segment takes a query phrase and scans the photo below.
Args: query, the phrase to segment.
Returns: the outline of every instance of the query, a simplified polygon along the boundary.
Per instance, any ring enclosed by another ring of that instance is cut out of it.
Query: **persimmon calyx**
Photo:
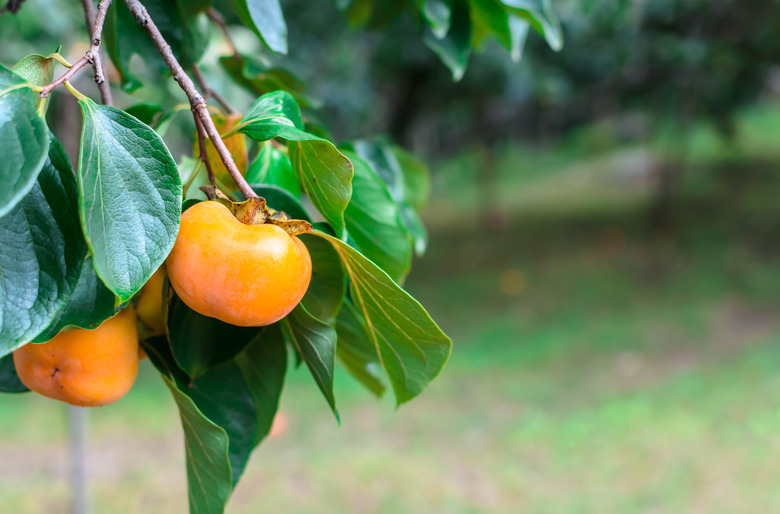
[[[250,225],[271,224],[278,226],[284,230],[291,236],[312,231],[312,226],[308,221],[293,219],[283,211],[277,211],[268,207],[265,199],[261,197],[254,197],[241,202],[233,202],[217,188],[209,185],[200,188],[211,201],[218,201],[227,207],[239,222]]]

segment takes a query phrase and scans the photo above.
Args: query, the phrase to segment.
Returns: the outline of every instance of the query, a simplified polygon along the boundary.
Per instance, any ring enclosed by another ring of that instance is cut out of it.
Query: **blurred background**
[[[401,16],[387,32],[353,31],[330,3],[282,2],[290,30],[290,57],[280,60],[308,86],[302,91],[337,141],[375,135],[400,143],[430,164],[434,192],[424,218],[430,232],[429,252],[415,263],[405,286],[454,340],[453,358],[424,395],[395,411],[390,394],[378,402],[341,370],[336,383],[342,426],[338,426],[305,368],[290,371],[281,406],[287,424],[257,449],[228,507],[228,513],[283,512],[551,512],[770,512],[779,511],[780,389],[780,201],[780,3],[765,0],[560,0],[552,4],[563,25],[565,48],[553,53],[539,36],[530,34],[519,64],[494,43],[474,57],[460,83],[420,41],[410,20]],[[96,513],[185,512],[187,499],[183,438],[174,402],[151,365],[145,361],[136,387],[119,403],[91,411],[89,467]],[[30,394],[0,396],[0,505],[5,513],[63,512],[68,500],[67,418],[64,406]],[[50,53],[60,45],[72,61],[84,53],[83,16],[73,1],[29,0],[17,15],[0,17],[0,62],[9,67],[27,53]],[[75,158],[80,116],[67,94],[55,94],[49,121]],[[203,67],[215,88],[244,109],[254,98],[229,84],[216,62],[227,46],[216,30]],[[173,82],[115,98],[123,108],[142,101],[186,100]],[[192,151],[192,124],[184,114],[164,136],[177,160]],[[235,26],[234,39],[243,52],[260,52],[255,35]],[[76,86],[98,98],[87,72]],[[137,74],[150,74],[139,60]]]

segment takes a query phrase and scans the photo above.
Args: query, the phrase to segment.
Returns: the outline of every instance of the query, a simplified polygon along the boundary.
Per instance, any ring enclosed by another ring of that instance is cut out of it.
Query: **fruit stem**
[[[207,136],[212,142],[227,170],[245,199],[257,197],[238,169],[229,151],[220,136],[209,113],[207,105],[203,97],[196,88],[192,80],[184,71],[182,67],[173,54],[169,45],[165,40],[144,6],[139,0],[124,0],[126,5],[139,23],[147,33],[157,48],[163,59],[172,73],[173,78],[187,95],[193,114],[202,124]]]

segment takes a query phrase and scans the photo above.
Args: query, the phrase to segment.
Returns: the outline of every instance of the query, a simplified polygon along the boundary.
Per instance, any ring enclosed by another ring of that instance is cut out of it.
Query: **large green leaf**
[[[75,177],[62,147],[56,140],[52,140],[47,158],[33,187],[25,197],[0,219],[0,357],[29,342],[47,328],[72,295],[77,283],[86,252],[86,246],[78,218],[78,195]]]
[[[439,56],[441,60],[450,70],[455,81],[460,80],[465,72],[471,51],[471,26],[469,16],[469,10],[464,1],[455,0],[453,5],[450,28],[445,37],[439,38],[431,29],[425,34],[423,40],[426,45]]]
[[[228,437],[226,432],[203,415],[191,399],[163,375],[163,379],[170,390],[178,406],[184,431],[188,481],[188,489],[190,514],[221,514],[231,494],[233,485],[230,462],[228,456]]]
[[[321,100],[315,99],[304,93],[306,88],[304,83],[296,76],[287,70],[279,67],[267,67],[260,63],[256,59],[238,54],[220,57],[220,64],[227,73],[236,83],[255,95],[260,95],[279,90],[286,91],[292,95],[301,107],[308,108],[317,108],[322,104]]]
[[[0,392],[7,393],[17,393],[30,391],[20,380],[16,372],[12,354],[8,354],[0,359]]]
[[[423,15],[428,22],[435,37],[440,39],[444,37],[449,30],[450,26],[452,10],[452,0],[418,0],[421,4],[421,11]]]
[[[88,99],[80,99],[84,119],[79,164],[80,205],[82,225],[94,259],[95,269],[106,285],[124,302],[142,287],[163,262],[173,246],[179,227],[182,188],[176,164],[162,140],[151,128],[119,109],[97,104]]]
[[[296,198],[300,198],[301,194],[300,186],[289,158],[285,153],[274,147],[269,140],[262,144],[259,152],[256,158],[249,167],[245,177],[248,183],[253,184],[260,184],[280,187],[286,190]]]
[[[338,239],[319,232],[314,233],[330,242],[339,253],[350,281],[351,296],[358,310],[365,320],[369,335],[376,347],[383,366],[389,377],[399,405],[414,398],[438,375],[448,359],[451,351],[452,342],[440,329],[420,304],[399,286],[382,270],[356,250]]]
[[[287,27],[282,12],[279,0],[233,0],[233,6],[242,22],[255,31],[271,50],[281,54],[287,54]]]
[[[509,23],[509,13],[507,8],[502,4],[500,0],[469,0],[470,14],[472,29],[472,46],[478,50],[482,49],[487,41],[494,38],[498,40],[505,48],[510,49],[512,44],[512,38]]]
[[[338,420],[339,416],[333,392],[335,354],[336,350],[336,332],[331,326],[315,318],[308,313],[303,305],[299,304],[282,322],[282,327],[285,335],[306,364],[319,388],[323,394]]]
[[[553,50],[558,51],[562,49],[563,45],[563,35],[559,20],[552,10],[551,0],[501,0],[503,4],[510,8],[512,12],[530,23],[531,27],[545,38],[548,44]]]
[[[347,300],[340,311],[335,325],[338,337],[337,348],[337,357],[351,374],[377,396],[381,396],[384,392],[386,387],[381,378],[380,371],[380,363],[376,348],[365,326],[365,322],[352,303]]]
[[[327,323],[331,324],[339,310],[344,299],[346,291],[346,281],[339,255],[329,243],[321,238],[308,234],[302,234],[298,236],[308,249],[312,262],[312,277],[308,288],[301,302],[307,311],[314,317]]]
[[[428,201],[430,194],[431,187],[430,172],[425,164],[407,151],[397,146],[392,146],[392,152],[401,171],[403,188],[403,200],[420,213]]]
[[[204,13],[210,6],[210,0],[145,0],[143,4],[181,64],[186,68],[198,62],[207,48],[209,40],[209,25]],[[158,74],[168,74],[168,69],[156,47],[144,30],[123,2],[119,1],[111,4],[108,11],[103,34],[103,45],[107,50],[127,89],[132,90],[141,85],[132,75],[129,64],[133,54],[139,55]]]
[[[104,285],[95,272],[91,255],[87,255],[73,293],[65,305],[56,315],[49,326],[32,341],[42,343],[50,340],[65,328],[78,328],[93,329],[98,327],[102,322],[116,314],[121,309],[116,306],[116,296]]]
[[[235,363],[243,378],[254,401],[256,421],[256,431],[254,445],[258,444],[269,434],[277,411],[287,365],[287,352],[279,323],[264,328],[262,338],[249,346],[235,358]]]
[[[413,239],[415,252],[420,256],[426,251],[428,237],[427,233],[418,215],[426,203],[430,192],[430,183],[429,172],[423,163],[401,148],[382,143],[362,140],[353,143],[354,150],[370,164],[372,168],[387,185],[391,195],[398,205],[402,222],[404,226]]]
[[[39,96],[25,85],[26,81],[0,64],[0,139],[3,149],[0,161],[0,217],[10,212],[27,193],[31,190],[46,159],[49,146],[49,133],[44,119],[38,115],[37,106]]]
[[[344,214],[347,231],[359,250],[398,282],[404,278],[410,269],[412,253],[412,242],[409,234],[404,227],[396,201],[392,198],[387,186],[366,161],[354,153],[345,151],[345,155],[352,161],[354,169],[354,175],[352,183],[352,197]]]
[[[255,445],[257,429],[254,401],[239,370],[234,361],[227,361],[209,370],[193,382],[187,389],[187,393],[202,413],[215,424],[225,430],[229,439],[228,452],[232,473],[232,483],[236,483],[242,474],[251,452]]]
[[[278,137],[288,141],[289,156],[299,182],[303,187],[313,204],[339,235],[344,233],[344,212],[351,196],[351,182],[353,171],[351,162],[330,142],[310,134],[302,130],[303,122],[297,105],[292,97],[284,91],[278,91],[261,96],[245,115],[235,129],[246,134],[255,141],[266,141]]]
[[[178,364],[192,379],[196,379],[211,368],[234,357],[261,334],[262,329],[255,327],[238,327],[198,313],[191,309],[174,293],[168,302],[167,315],[168,336],[173,353]]]

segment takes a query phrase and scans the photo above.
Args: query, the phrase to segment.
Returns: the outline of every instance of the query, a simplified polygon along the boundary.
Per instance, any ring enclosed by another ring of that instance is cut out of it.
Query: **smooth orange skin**
[[[310,282],[312,269],[310,256],[304,244],[296,237],[289,236],[283,229],[270,224],[248,225],[239,222],[225,206],[215,201],[206,201],[193,206],[182,214],[180,229],[175,245],[166,262],[168,277],[177,295],[192,309],[201,314],[238,326],[264,326],[282,319],[297,305],[304,295]]]
[[[159,268],[152,276],[142,288],[140,294],[139,298],[135,305],[135,308],[138,318],[152,330],[150,336],[165,335],[165,327],[162,316],[162,306],[163,294],[162,289],[164,284],[165,272],[163,268]]]
[[[115,402],[126,394],[135,382],[138,369],[138,335],[136,315],[132,307],[128,307],[93,330],[75,329],[60,333],[47,343],[39,344],[30,343],[13,352],[13,358],[17,374],[24,385],[41,395],[73,405],[89,407],[102,406]]]

